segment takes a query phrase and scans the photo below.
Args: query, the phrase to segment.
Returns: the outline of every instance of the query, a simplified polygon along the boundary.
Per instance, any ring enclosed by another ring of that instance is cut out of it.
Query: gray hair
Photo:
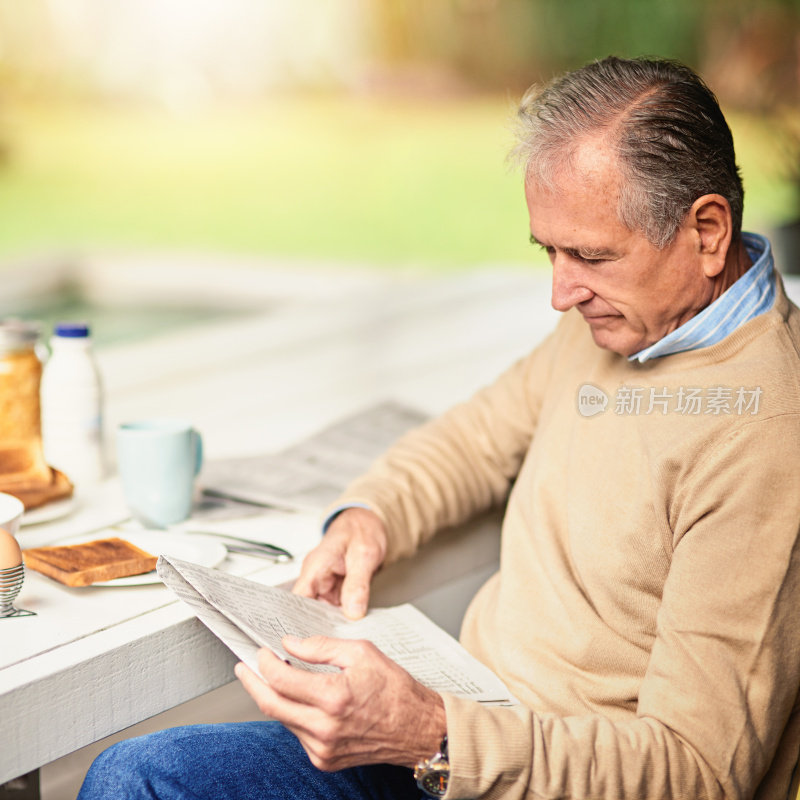
[[[655,247],[662,248],[671,242],[695,200],[705,194],[716,193],[726,198],[731,207],[734,241],[740,235],[744,192],[736,161],[732,135],[713,93],[691,69],[674,61],[608,57],[557,78],[544,88],[532,87],[523,97],[518,112],[517,143],[510,156],[525,167],[526,179],[551,187],[557,170],[567,164],[580,140],[600,134],[611,135],[622,174],[622,190],[617,209],[620,220],[631,230],[640,231]]]

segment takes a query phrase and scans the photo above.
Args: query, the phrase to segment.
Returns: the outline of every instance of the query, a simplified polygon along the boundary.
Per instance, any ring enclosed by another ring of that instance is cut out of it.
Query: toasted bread
[[[7,439],[0,441],[0,483],[4,490],[20,487],[24,488],[31,485],[40,485],[48,483],[51,479],[50,468],[45,461],[40,440],[39,438],[33,440]]]
[[[70,497],[73,492],[73,485],[64,473],[52,468],[45,462],[40,442],[8,441],[0,443],[0,492],[11,494],[19,498],[24,504],[27,511],[53,501]]]
[[[0,474],[0,491],[16,496],[23,502],[26,510],[30,510],[54,501],[65,499],[72,496],[74,487],[65,474],[58,470],[49,467],[49,475],[47,480],[28,481],[26,485],[19,482],[12,486],[7,486],[4,477]]]
[[[123,539],[114,537],[75,545],[54,546],[28,549],[23,551],[25,565],[66,585],[74,587],[86,586],[91,584],[144,573],[155,569],[157,558]]]

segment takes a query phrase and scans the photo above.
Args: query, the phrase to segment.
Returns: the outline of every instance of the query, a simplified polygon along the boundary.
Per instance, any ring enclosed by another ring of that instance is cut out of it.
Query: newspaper
[[[321,635],[340,638],[369,640],[421,683],[438,692],[447,692],[490,705],[513,705],[517,702],[497,676],[474,658],[453,638],[411,604],[371,610],[360,620],[348,620],[339,609],[323,602],[299,596],[280,588],[266,585],[171,557],[160,556],[157,566],[158,574],[169,588],[190,606],[195,615],[245,663],[258,673],[257,650],[265,646],[296,667],[316,672],[339,671],[337,666],[310,664],[299,660],[284,651],[281,641],[286,634],[302,637]]]
[[[335,500],[351,481],[366,471],[374,459],[380,455],[401,435],[428,419],[423,413],[394,402],[384,402],[338,422],[307,439],[276,454],[211,461],[204,465],[200,481],[207,495],[220,497],[288,510],[319,512]]]

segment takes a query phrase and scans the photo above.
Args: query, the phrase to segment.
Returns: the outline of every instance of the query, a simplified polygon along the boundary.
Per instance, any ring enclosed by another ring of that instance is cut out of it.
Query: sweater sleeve
[[[800,675],[800,615],[796,612],[800,586],[800,490],[800,416],[786,414],[749,423],[712,448],[675,485],[671,511],[671,564],[657,620],[656,639],[639,693],[636,716],[623,721],[595,715],[564,717],[524,708],[486,708],[459,698],[445,697],[452,776],[446,798],[549,798],[657,800],[668,798],[751,798],[771,763],[783,732],[796,710]]]
[[[476,393],[471,399],[454,407],[443,415],[400,438],[371,468],[367,474],[353,482],[330,509],[356,505],[366,506],[377,513],[386,525],[389,541],[386,563],[411,554],[438,530],[459,524],[505,500],[534,434],[541,404],[542,391],[552,364],[554,338],[552,334],[536,350],[513,365],[492,384]]]

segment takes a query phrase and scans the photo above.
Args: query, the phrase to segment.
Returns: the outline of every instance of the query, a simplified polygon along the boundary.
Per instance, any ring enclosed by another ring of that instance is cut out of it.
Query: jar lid
[[[23,349],[35,346],[41,336],[42,324],[37,321],[28,321],[12,318],[0,320],[0,350],[9,351]]]
[[[90,334],[89,324],[82,322],[59,322],[54,327],[54,334],[59,337],[64,338],[87,338]]]

